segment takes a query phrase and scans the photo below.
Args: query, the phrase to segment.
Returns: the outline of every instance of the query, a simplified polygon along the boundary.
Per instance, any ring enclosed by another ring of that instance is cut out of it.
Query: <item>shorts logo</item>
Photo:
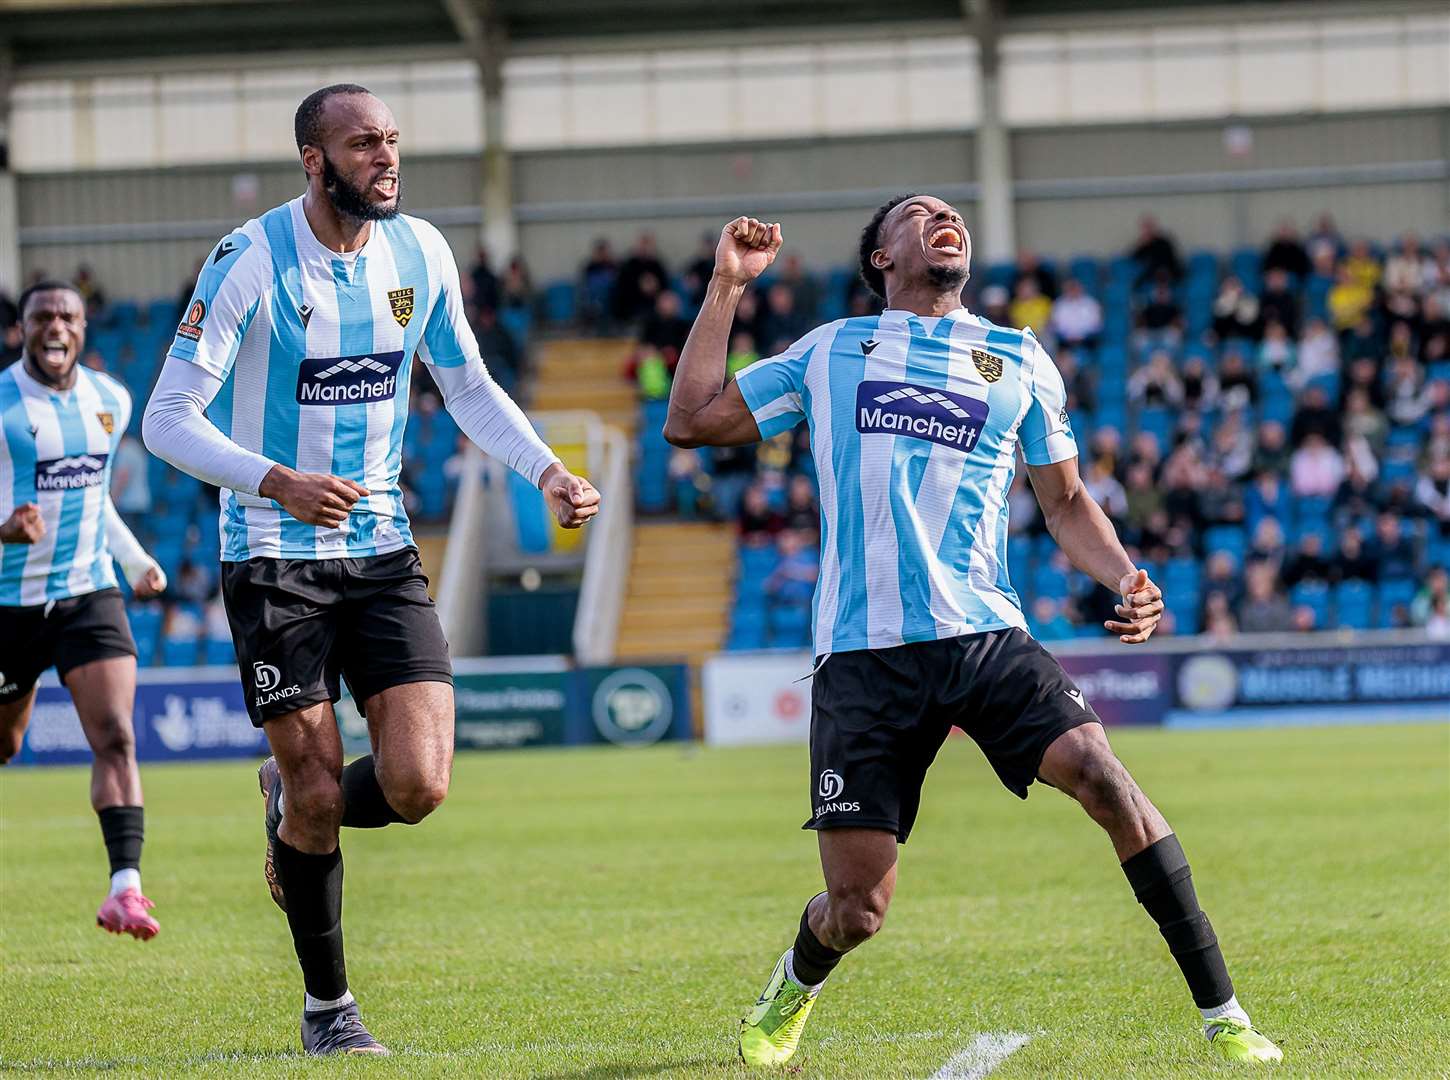
[[[822,772],[818,782],[818,795],[825,800],[833,800],[842,793],[844,786],[844,780],[838,773],[830,769]]]
[[[268,692],[280,683],[280,671],[276,667],[257,661],[254,665],[254,680],[255,688],[260,692]]]
[[[972,349],[972,356],[973,363],[977,370],[987,382],[994,382],[1000,379],[1003,373],[1003,362],[1001,358],[985,350],[979,349]]]
[[[393,317],[400,327],[406,327],[414,312],[414,287],[406,287],[389,291],[387,295],[390,302]]]
[[[253,678],[256,692],[255,705],[259,707],[300,694],[302,689],[297,684],[283,689],[277,689],[281,681],[281,672],[274,666],[258,661],[254,663]]]
[[[84,454],[40,461],[35,464],[35,486],[37,491],[67,491],[101,486],[104,481],[108,454]]]
[[[202,327],[207,311],[207,307],[204,301],[198,298],[191,304],[186,317],[178,328],[178,335],[198,342],[202,334]]]
[[[924,440],[966,452],[974,449],[989,416],[989,407],[985,401],[939,389],[906,383],[881,381],[865,381],[859,385],[856,402],[858,432],[895,434]]]
[[[405,354],[400,351],[345,357],[311,358],[304,360],[298,370],[297,401],[301,404],[332,406],[367,403],[393,399],[397,389],[397,376]]]
[[[101,412],[97,412],[96,416],[106,434],[109,436],[114,433],[114,418],[113,413],[106,411]]]

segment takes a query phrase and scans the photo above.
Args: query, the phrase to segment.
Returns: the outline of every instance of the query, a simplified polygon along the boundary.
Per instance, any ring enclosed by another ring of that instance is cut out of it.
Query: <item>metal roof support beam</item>
[[[8,45],[0,43],[0,292],[18,296],[21,286],[17,179],[9,164],[9,145],[11,137],[11,97],[14,80],[13,56]]]
[[[1000,41],[1004,24],[1002,0],[961,0],[965,21],[978,46],[978,72],[980,116],[976,142],[976,177],[980,190],[973,256],[975,261],[995,262],[1015,259],[1015,203],[1011,162],[1010,134],[1003,119],[1000,80]]]
[[[488,250],[496,269],[519,250],[518,228],[514,213],[511,157],[507,144],[502,69],[508,48],[507,35],[495,0],[444,0],[445,6],[478,69],[483,101],[483,124],[479,198],[482,217],[479,241]]]

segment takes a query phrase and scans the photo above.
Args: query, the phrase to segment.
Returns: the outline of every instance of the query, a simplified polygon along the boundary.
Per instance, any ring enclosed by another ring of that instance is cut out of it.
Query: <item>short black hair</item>
[[[339,95],[371,95],[371,91],[361,85],[349,83],[338,83],[321,88],[308,95],[299,105],[294,118],[294,133],[299,154],[306,145],[321,146],[325,135],[321,122],[322,113],[326,103],[331,97]]]
[[[906,201],[918,197],[919,193],[905,193],[894,197],[878,208],[862,232],[860,240],[859,261],[859,275],[870,291],[884,301],[886,300],[886,290],[883,272],[872,265],[871,256],[880,246],[880,230],[885,218],[892,209]]]
[[[44,279],[34,283],[22,291],[17,302],[18,315],[23,321],[29,300],[38,293],[52,291],[68,291],[74,293],[81,299],[83,308],[85,304],[85,297],[74,284],[57,279]]]

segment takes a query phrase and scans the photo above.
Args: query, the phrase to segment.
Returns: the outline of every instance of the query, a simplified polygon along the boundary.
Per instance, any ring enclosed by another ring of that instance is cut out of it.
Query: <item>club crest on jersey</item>
[[[414,287],[406,287],[389,291],[388,295],[394,319],[400,326],[405,328],[412,317],[414,310]]]
[[[39,492],[75,490],[101,486],[104,481],[108,454],[83,454],[39,461],[35,465],[35,488]]]
[[[202,324],[206,315],[207,307],[204,301],[199,298],[193,301],[185,318],[178,328],[178,335],[194,341],[199,341],[202,334]]]
[[[114,418],[113,413],[106,411],[96,412],[96,417],[107,435],[113,434],[114,430]]]
[[[973,349],[971,353],[974,365],[983,378],[988,382],[994,382],[1000,379],[1003,373],[1003,362],[1001,358],[985,350],[979,349]]]
[[[364,404],[393,398],[397,390],[397,376],[405,354],[399,351],[342,357],[307,358],[298,369],[297,402],[306,405],[337,406],[351,404]]]
[[[895,434],[932,442],[968,453],[975,448],[989,413],[987,402],[939,389],[907,383],[887,381],[866,381],[859,384],[856,405],[857,430],[863,434],[874,433]]]

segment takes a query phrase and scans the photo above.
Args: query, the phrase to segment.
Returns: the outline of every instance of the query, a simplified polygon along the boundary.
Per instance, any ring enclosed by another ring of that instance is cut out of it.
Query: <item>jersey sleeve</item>
[[[223,238],[208,254],[168,355],[193,364],[223,381],[230,373],[239,345],[259,307],[270,282],[269,264],[264,252],[244,230],[238,230]]]
[[[1028,394],[1032,397],[1018,432],[1024,460],[1028,465],[1047,465],[1077,457],[1078,450],[1068,417],[1066,388],[1053,360],[1029,331],[1024,337],[1024,352],[1030,359]]]
[[[428,237],[439,269],[439,293],[430,313],[419,343],[419,357],[432,368],[451,368],[464,366],[473,361],[483,363],[476,338],[465,315],[457,266],[451,250],[440,234],[434,232]]]
[[[758,361],[738,373],[736,381],[745,402],[754,418],[762,439],[768,439],[781,432],[792,428],[805,416],[802,395],[807,367],[813,352],[827,327],[822,325],[798,340],[782,353]]]

